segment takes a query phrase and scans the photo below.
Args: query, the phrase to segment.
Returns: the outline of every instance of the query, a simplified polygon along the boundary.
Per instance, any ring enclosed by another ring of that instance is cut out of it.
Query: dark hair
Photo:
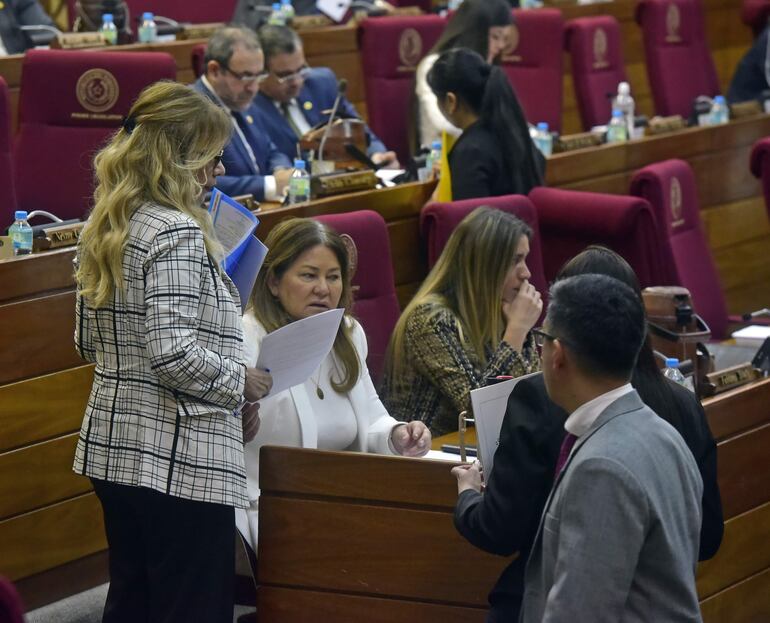
[[[646,335],[646,324],[643,306],[640,298],[632,288],[615,278],[597,274],[584,274],[556,281],[550,290],[546,323],[549,333],[563,340],[564,345],[573,353],[578,366],[586,372],[612,378],[630,378]]]
[[[681,411],[677,406],[671,385],[665,378],[658,366],[648,338],[642,345],[632,377],[632,383],[644,403],[678,430],[682,432],[684,425]],[[641,288],[634,270],[625,259],[613,251],[600,245],[592,245],[563,265],[557,275],[556,280],[583,274],[601,274],[611,276],[625,283],[641,296]]]
[[[265,65],[269,63],[270,59],[280,54],[292,54],[303,47],[302,42],[297,33],[292,29],[285,26],[275,25],[264,25],[259,29],[258,34],[259,38],[265,58]]]
[[[489,28],[500,26],[507,26],[513,23],[513,19],[510,5],[504,0],[465,0],[452,16],[443,33],[428,54],[440,53],[453,48],[467,48],[476,52],[486,59],[488,55]]]
[[[442,52],[428,73],[427,82],[440,101],[451,91],[479,117],[480,122],[499,138],[505,161],[505,169],[518,191],[525,195],[532,188],[543,184],[541,171],[537,165],[533,146],[525,116],[508,78],[501,68],[490,65],[476,52],[462,48]]]

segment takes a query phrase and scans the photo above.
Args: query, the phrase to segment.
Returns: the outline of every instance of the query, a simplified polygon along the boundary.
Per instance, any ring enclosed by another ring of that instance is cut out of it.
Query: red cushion
[[[20,597],[15,587],[7,578],[0,576],[0,620],[4,623],[24,623],[24,608]]]
[[[648,76],[657,114],[662,115],[680,114],[686,118],[690,115],[694,98],[700,95],[714,96],[720,92],[719,82],[705,36],[703,12],[699,0],[641,0],[637,6],[636,19],[642,28]]]
[[[400,309],[395,288],[388,230],[382,215],[368,209],[342,214],[323,215],[314,217],[338,232],[349,234],[356,244],[358,255],[358,267],[352,283],[358,287],[355,297],[354,314],[360,322],[367,336],[368,348],[367,366],[375,383],[379,380],[384,362],[385,354],[393,329],[400,315]]]
[[[755,37],[759,35],[768,24],[768,16],[770,16],[770,0],[743,0],[741,10],[741,18],[744,23],[752,29]]]
[[[561,127],[563,72],[562,68],[563,24],[561,12],[556,9],[523,10],[515,9],[513,13],[515,22],[512,28],[512,47],[506,51],[502,65],[512,84],[529,122],[533,124],[543,121],[548,122],[550,129],[559,131]]]
[[[19,208],[27,210],[45,209],[64,219],[84,217],[93,192],[92,157],[118,128],[139,93],[145,86],[162,79],[176,79],[176,67],[172,57],[164,53],[135,53],[80,51],[32,50],[25,55],[22,72],[19,112],[19,129],[15,143],[16,185]],[[40,184],[42,174],[47,182]]]
[[[672,283],[689,288],[695,309],[707,322],[715,339],[727,338],[727,308],[712,255],[702,227],[694,175],[688,163],[681,160],[673,159],[645,167],[636,173],[631,183],[631,193],[649,201],[655,211],[660,230],[660,238],[668,242],[666,252],[673,279]]]
[[[0,228],[4,231],[13,221],[16,208],[16,200],[11,151],[11,124],[9,94],[6,81],[0,76],[0,204],[2,211],[0,215]]]
[[[387,146],[397,152],[400,162],[407,162],[411,151],[408,138],[408,125],[414,89],[414,73],[417,65],[435,43],[446,25],[446,21],[436,14],[409,17],[370,18],[363,21],[359,33],[369,125]]]
[[[761,179],[763,192],[768,216],[770,219],[770,137],[766,137],[757,141],[754,145],[751,153],[750,162],[750,169],[754,176]]]
[[[191,53],[191,58],[194,75],[198,78],[205,72],[205,56],[207,45],[202,43],[194,46]]]
[[[593,126],[608,123],[611,113],[611,97],[607,96],[617,94],[617,87],[620,82],[627,81],[621,48],[619,23],[613,16],[598,16],[573,19],[566,24],[565,46],[571,56],[573,83],[584,130],[588,130]]]
[[[592,244],[602,244],[613,250],[626,259],[635,271],[642,287],[671,284],[666,277],[658,227],[654,213],[647,201],[635,197],[537,187],[528,194],[537,210],[544,253],[543,257],[546,279],[552,281],[564,263]]]

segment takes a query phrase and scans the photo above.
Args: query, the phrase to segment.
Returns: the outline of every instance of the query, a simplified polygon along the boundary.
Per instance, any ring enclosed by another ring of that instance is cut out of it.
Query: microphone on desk
[[[742,321],[750,321],[757,317],[766,316],[770,316],[770,308],[763,308],[763,309],[748,313],[742,315]]]
[[[45,24],[38,24],[34,25],[24,25],[18,26],[33,47],[44,45],[48,45],[52,40],[58,37],[62,34],[62,31],[52,26]],[[40,33],[34,36],[32,33]]]
[[[343,98],[348,86],[348,82],[345,78],[338,80],[337,93],[327,124],[325,128],[319,145],[318,160],[323,160],[323,156],[325,144],[330,132],[332,124],[334,120],[342,98]]]

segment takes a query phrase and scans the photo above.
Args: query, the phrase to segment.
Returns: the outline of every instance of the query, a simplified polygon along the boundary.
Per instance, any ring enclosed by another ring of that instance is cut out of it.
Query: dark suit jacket
[[[752,46],[740,60],[731,81],[727,95],[728,102],[737,103],[759,98],[762,91],[770,88],[765,69],[765,65],[768,58],[768,29],[766,28],[755,40]]]
[[[50,26],[54,26],[53,22],[40,5],[37,0],[4,0],[0,9],[0,36],[8,54],[15,54],[22,53],[28,48],[28,39],[18,27],[24,25],[37,25],[42,24]]]
[[[217,177],[217,187],[230,196],[252,194],[259,200],[264,200],[264,176],[272,174],[275,169],[284,167],[288,168],[292,166],[291,160],[278,150],[270,139],[269,134],[262,124],[260,115],[253,103],[245,112],[230,112],[239,122],[239,126],[253,151],[257,165],[256,169],[246,148],[237,132],[233,132],[231,140],[225,148],[222,160],[227,174]],[[193,87],[218,104],[218,100],[199,79]]]
[[[297,98],[298,104],[311,128],[328,121],[328,113],[324,115],[322,111],[331,110],[337,95],[338,83],[336,75],[329,68],[322,67],[311,69]],[[262,115],[263,124],[268,130],[270,137],[280,151],[290,158],[296,157],[297,137],[286,119],[276,107],[275,102],[261,92],[255,99],[255,105]],[[367,155],[388,150],[382,142],[366,125],[367,145]],[[343,96],[338,111],[342,118],[360,118],[355,107]]]
[[[457,200],[513,194],[528,194],[535,183],[525,171],[518,171],[515,176],[507,175],[504,160],[504,153],[501,147],[501,137],[496,136],[493,131],[479,121],[464,130],[449,153],[448,158],[452,181],[452,199]],[[542,177],[545,169],[545,159],[527,136],[527,141]]]
[[[455,524],[459,532],[472,544],[493,554],[508,556],[518,551],[519,555],[506,569],[489,595],[490,609],[488,621],[517,621],[523,593],[524,570],[546,500],[553,483],[554,471],[564,433],[564,423],[568,415],[548,398],[542,375],[518,382],[510,396],[494,461],[494,468],[483,495],[474,491],[465,491],[459,496],[455,509]],[[670,382],[675,409],[681,416],[680,421],[671,422],[677,429],[694,456],[703,480],[702,522],[699,560],[711,558],[719,548],[723,531],[722,509],[717,479],[716,446],[702,407],[696,397],[684,387]]]

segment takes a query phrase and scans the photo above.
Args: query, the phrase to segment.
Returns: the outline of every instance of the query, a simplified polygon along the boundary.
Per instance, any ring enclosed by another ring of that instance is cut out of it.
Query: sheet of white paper
[[[392,180],[399,175],[404,173],[404,169],[378,169],[374,174],[382,181],[385,186],[394,186],[395,184]]]
[[[336,22],[341,22],[344,18],[353,0],[316,0],[316,6],[318,10],[326,15]]]
[[[459,455],[440,451],[436,450],[429,450],[427,454],[422,458],[445,461],[452,463],[463,463]],[[466,462],[472,462],[476,459],[470,456]]]
[[[483,467],[485,478],[488,479],[492,472],[494,455],[498,445],[502,422],[506,411],[508,399],[514,387],[520,380],[531,377],[540,372],[508,380],[471,391],[470,396],[476,432],[478,455]]]
[[[343,309],[334,309],[290,323],[265,336],[262,340],[256,368],[269,370],[273,380],[273,386],[269,395],[274,395],[291,387],[305,382],[318,368],[332,348],[344,311]]]
[[[732,338],[736,339],[736,344],[740,346],[754,346],[758,348],[770,335],[770,326],[762,325],[750,325],[732,333]]]

